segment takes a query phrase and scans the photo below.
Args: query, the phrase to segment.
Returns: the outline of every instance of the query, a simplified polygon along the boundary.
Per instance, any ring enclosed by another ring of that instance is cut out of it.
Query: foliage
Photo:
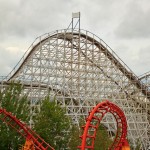
[[[100,125],[96,133],[96,137],[95,141],[94,150],[105,150],[109,148],[109,147],[112,143],[112,141],[109,136],[107,132],[106,128],[105,128],[101,125]],[[81,139],[78,137],[81,136],[82,129],[77,126],[78,125],[74,125],[71,132],[71,139],[69,143],[69,148],[72,150],[76,150],[78,145],[79,147],[81,144]],[[79,124],[80,124],[80,127],[81,127],[86,124],[84,122],[83,124],[82,118]]]
[[[27,100],[27,96],[22,94],[21,93],[23,88],[22,88],[21,84],[12,82],[10,85],[1,91],[0,92],[0,107],[4,109],[6,109],[6,111],[10,112],[15,116],[23,121],[27,123],[29,120],[29,108]],[[6,150],[13,149],[18,149],[19,144],[21,144],[24,142],[23,140],[17,132],[7,125],[0,120],[0,149]]]
[[[137,139],[135,143],[136,146],[133,146],[133,144],[129,139],[129,144],[131,149],[137,150],[141,150],[142,143],[141,145],[140,139]]]
[[[69,147],[71,150],[77,150],[77,147],[81,145],[81,139],[79,137],[81,136],[82,130],[82,126],[85,125],[85,120],[84,122],[82,117],[79,122],[79,126],[75,124],[73,124],[70,132],[71,134],[70,133]]]
[[[141,143],[139,139],[138,139],[136,143],[136,145],[135,150],[140,150],[141,148]]]
[[[69,142],[69,149],[73,150],[77,150],[77,146],[81,145],[81,141],[79,137],[80,135],[80,131],[78,126],[77,125],[73,125],[71,131],[71,136]]]
[[[105,127],[101,125],[100,125],[96,133],[96,137],[95,142],[94,150],[107,150],[111,145],[113,141],[111,140]]]
[[[46,97],[42,102],[39,115],[38,113],[35,119],[35,123],[34,130],[48,143],[56,149],[60,149],[59,150],[67,147],[68,145],[69,138],[70,136],[68,132],[70,125],[70,120],[65,114],[65,110],[63,109],[53,101],[50,102],[50,98],[48,97]]]

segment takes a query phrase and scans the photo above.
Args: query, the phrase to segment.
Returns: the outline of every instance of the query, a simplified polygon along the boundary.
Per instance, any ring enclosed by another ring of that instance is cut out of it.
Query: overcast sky
[[[71,22],[72,12],[81,12],[81,28],[90,31],[98,36],[106,42],[128,66],[136,75],[140,75],[146,72],[150,71],[150,0],[0,0],[0,76],[7,75],[13,68],[17,63],[24,53],[35,39],[36,37],[48,32],[54,31],[60,29],[67,28],[70,22]]]

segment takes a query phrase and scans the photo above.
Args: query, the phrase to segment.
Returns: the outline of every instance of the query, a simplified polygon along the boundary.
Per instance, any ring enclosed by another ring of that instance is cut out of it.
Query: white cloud
[[[19,53],[19,47],[7,47],[6,50],[7,51],[11,53],[11,54],[15,54],[14,53],[16,54]]]

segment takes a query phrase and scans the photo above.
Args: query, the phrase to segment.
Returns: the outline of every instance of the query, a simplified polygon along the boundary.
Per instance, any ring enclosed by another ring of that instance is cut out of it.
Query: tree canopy
[[[29,111],[29,107],[28,103],[27,96],[23,94],[21,94],[23,88],[21,84],[12,82],[10,85],[1,91],[0,92],[0,107],[4,109],[6,109],[7,112],[10,112],[15,116],[23,121],[23,122],[28,123],[29,121],[29,116],[30,118]],[[14,150],[18,150],[19,144],[21,144],[25,141],[24,140],[17,132],[7,125],[0,120],[0,149],[5,150],[13,149]]]
[[[105,150],[109,148],[109,147],[112,143],[113,142],[109,136],[107,130],[104,126],[100,125],[97,130],[96,135],[96,137],[94,145],[94,150]],[[82,117],[79,123],[79,125],[80,127],[76,126],[78,125],[73,125],[72,127],[71,134],[71,138],[69,144],[69,148],[72,150],[76,150],[78,145],[79,147],[81,144],[81,139],[78,137],[80,136],[84,133],[83,132],[81,127],[84,126],[85,124],[85,122],[83,122],[83,118]]]
[[[61,108],[58,104],[57,105],[53,99],[51,102],[49,97],[46,97],[45,100],[42,101],[39,114],[35,117],[34,130],[47,142],[56,149],[66,149],[64,148],[68,147],[68,142],[70,137],[70,133],[68,131],[70,127],[70,121],[69,117],[65,115],[65,110]]]

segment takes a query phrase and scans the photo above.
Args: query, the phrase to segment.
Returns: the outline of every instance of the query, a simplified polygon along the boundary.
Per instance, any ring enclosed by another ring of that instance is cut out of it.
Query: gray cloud
[[[139,52],[139,56],[138,54],[139,58],[138,61],[136,63],[137,68],[136,68],[138,73],[141,74],[145,73],[149,71],[150,71],[150,65],[149,67],[150,61],[150,45],[147,47],[141,48]]]
[[[122,18],[120,23],[116,29],[115,32],[116,36],[117,36],[121,38],[125,38],[129,39],[134,38],[145,38],[150,37],[150,27],[149,29],[150,23],[150,6],[148,0],[147,3],[144,1],[143,2],[144,5],[141,5],[140,1],[135,1],[133,2],[128,4],[127,8],[124,9],[126,9],[126,13],[124,17]]]
[[[0,29],[1,37],[2,39],[7,38],[8,34],[10,36],[16,36],[23,37],[36,34],[42,34],[44,29],[59,29],[57,28],[67,25],[64,23],[63,24],[60,22],[65,22],[67,20],[61,21],[63,20],[65,16],[61,15],[66,12],[64,8],[69,6],[70,2],[59,1],[51,0],[47,1],[47,0],[40,1],[40,0],[33,1],[27,0],[26,1],[22,0],[18,1],[19,0],[10,1],[6,1],[2,0],[0,3],[1,6],[3,6],[1,10],[0,11],[0,20],[1,18]],[[70,13],[67,14],[70,15]]]
[[[16,47],[4,47],[0,46],[0,61],[1,75],[4,76],[8,74],[15,66],[20,59],[24,52],[25,51],[22,51]]]
[[[148,26],[150,25],[149,12],[150,14],[150,6],[147,0],[135,0],[137,1],[131,0],[122,1],[118,0],[106,0],[108,1],[100,0],[93,0],[95,1],[87,0],[33,0],[35,1],[27,0],[15,0],[11,1],[7,0],[0,0],[0,61],[1,75],[7,75],[17,63],[27,49],[37,36],[49,32],[59,29],[66,28],[71,21],[71,13],[81,11],[81,28],[86,29],[94,33],[104,40],[124,61],[134,71],[139,74],[142,74],[144,70],[148,70],[148,65],[143,67],[144,61],[146,62],[150,59],[144,55],[142,56],[146,58],[141,63],[139,59],[140,50],[149,47],[149,35],[150,35]],[[149,57],[149,51],[144,51]],[[139,37],[145,37],[141,39],[139,43]]]

